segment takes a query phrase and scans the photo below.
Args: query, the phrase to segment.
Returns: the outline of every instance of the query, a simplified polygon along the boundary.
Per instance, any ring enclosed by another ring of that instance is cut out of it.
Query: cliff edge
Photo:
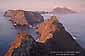
[[[82,48],[80,46],[72,37],[65,29],[63,25],[59,22],[57,17],[56,16],[52,16],[51,18],[43,22],[38,25],[37,25],[35,30],[38,35],[38,41],[34,41],[34,39],[30,36],[32,35],[27,35],[30,33],[23,32],[25,33],[21,32],[21,33],[17,35],[16,39],[13,43],[9,48],[5,56],[56,56],[56,54],[59,55],[63,54],[62,55],[66,54],[67,55],[71,55],[76,56],[74,55],[78,56],[83,54],[81,54],[82,52]]]

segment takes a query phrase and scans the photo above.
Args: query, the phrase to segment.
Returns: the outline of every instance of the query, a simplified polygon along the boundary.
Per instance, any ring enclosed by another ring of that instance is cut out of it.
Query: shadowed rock
[[[36,30],[39,34],[40,35],[39,38],[39,42],[44,43],[45,43],[47,39],[52,38],[54,32],[59,31],[59,28],[57,26],[58,21],[56,17],[57,16],[53,16],[48,20],[47,20],[42,23],[38,25]]]
[[[48,51],[44,46],[44,44],[39,43],[35,42],[33,38],[25,32],[18,34],[15,41],[13,43],[9,48],[6,54],[4,55],[7,56],[48,56]]]
[[[35,12],[28,11],[24,11],[25,16],[29,24],[30,24],[34,26],[44,21],[43,15],[42,17],[39,13]]]
[[[30,47],[33,41],[34,41],[31,36],[26,33],[27,32],[21,32],[23,33],[19,33],[16,37],[16,38],[12,44],[10,46],[6,54],[4,55],[7,56],[12,56],[13,52],[17,51],[15,50],[18,49],[17,54],[17,55],[21,53],[18,53],[18,52],[23,50],[24,49],[25,51],[26,48],[30,49],[28,48],[32,48]],[[26,53],[24,51],[22,52]],[[14,53],[14,55],[15,55],[15,54]]]
[[[80,46],[72,37],[65,29],[63,25],[59,22],[56,16],[52,16],[51,18],[43,22],[38,25],[37,24],[36,32],[38,33],[39,37],[39,38],[38,42],[34,41],[34,39],[29,35],[25,32],[21,32],[21,33],[17,35],[16,39],[13,43],[8,50],[8,51],[5,56],[56,56],[56,54],[70,54],[68,55],[74,54],[74,56],[76,55],[77,56],[82,56],[82,48]],[[68,52],[70,53],[67,53]]]
[[[82,54],[82,49],[78,43],[77,44],[76,40],[74,40],[72,36],[65,30],[64,26],[60,23],[56,17],[57,16],[53,16],[48,20],[47,20],[39,25],[37,29],[38,34],[40,34],[39,38],[39,42],[42,43],[44,43],[46,48],[50,51],[52,52],[56,52],[55,53],[59,51],[63,52],[67,52],[65,51],[70,52],[74,52],[74,55],[80,55],[81,52]],[[76,54],[76,52],[77,52],[77,53]]]
[[[42,22],[44,21],[43,16],[42,17],[39,13],[30,11],[18,10],[9,10],[5,12],[4,16],[12,18],[9,20],[12,21],[13,25],[16,25],[14,26],[19,25],[17,26],[21,25],[19,26],[25,26],[26,25],[27,26],[32,25],[32,26]]]

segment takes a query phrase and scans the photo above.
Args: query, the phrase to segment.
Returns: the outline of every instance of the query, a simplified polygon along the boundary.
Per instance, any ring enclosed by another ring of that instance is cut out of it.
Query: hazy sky
[[[62,6],[60,7],[64,6],[72,9],[75,10],[83,12],[85,12],[85,0],[0,0],[0,9],[19,9],[32,10],[43,10],[48,11],[46,10],[50,11],[54,8],[58,6]]]

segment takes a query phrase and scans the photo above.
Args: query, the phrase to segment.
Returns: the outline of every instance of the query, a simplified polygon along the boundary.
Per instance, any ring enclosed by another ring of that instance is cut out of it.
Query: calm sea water
[[[70,32],[74,36],[76,37],[76,40],[83,47],[85,48],[85,37],[84,37],[85,36],[85,14],[72,14],[71,15],[69,14],[69,15],[56,15],[56,16],[59,16],[59,21],[62,23],[63,23],[64,26],[64,25],[67,31]],[[13,40],[15,40],[16,35],[17,35],[18,31],[14,29],[14,28],[9,20],[9,18],[6,17],[3,17],[3,15],[0,13],[0,56],[2,56],[5,53],[10,44]],[[50,15],[48,14],[43,15],[44,16],[44,19],[47,19],[50,18],[50,16],[52,16],[51,14]],[[31,30],[31,29],[27,30],[32,35],[31,33],[33,33],[34,34],[33,36],[35,37],[34,35],[37,35],[33,32],[33,30]],[[36,36],[37,37],[37,36]],[[36,38],[35,39],[36,39]]]
[[[61,23],[63,23],[67,31],[69,31],[72,35],[72,36],[76,37],[77,42],[84,48],[85,48],[85,14],[74,14],[72,15],[67,15],[63,16],[59,19]]]

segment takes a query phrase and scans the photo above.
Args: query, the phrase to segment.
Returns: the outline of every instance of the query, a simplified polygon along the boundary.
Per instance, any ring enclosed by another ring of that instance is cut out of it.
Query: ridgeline
[[[63,25],[59,22],[57,17],[55,16],[53,16],[49,19],[44,21],[43,17],[39,14],[34,12],[30,12],[21,10],[15,10],[10,11],[7,11],[4,16],[9,17],[11,17],[10,21],[11,20],[13,23],[14,21],[13,26],[16,22],[16,26],[20,27],[20,26],[24,27],[23,25],[27,26],[28,30],[30,27],[29,28],[30,24],[38,36],[38,39],[36,40],[34,40],[34,36],[33,38],[29,33],[24,31],[25,32],[21,31],[21,32],[17,34],[16,39],[17,40],[14,40],[8,49],[8,50],[5,55],[6,56],[51,56],[62,55],[60,54],[65,55],[76,56],[83,55],[82,52],[83,50],[81,46],[80,48],[80,46],[73,38],[65,29]],[[17,12],[17,13],[14,12],[18,11]]]

